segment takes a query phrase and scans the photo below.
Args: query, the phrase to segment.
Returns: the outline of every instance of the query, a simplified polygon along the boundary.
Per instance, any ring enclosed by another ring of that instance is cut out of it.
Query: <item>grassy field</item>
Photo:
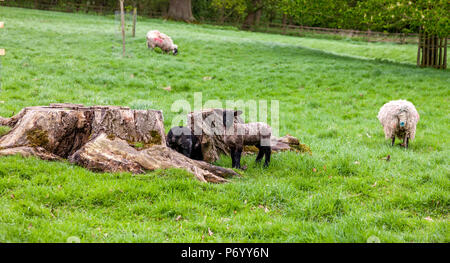
[[[449,131],[450,71],[415,68],[416,46],[293,37],[240,31],[204,25],[190,25],[159,20],[139,20],[136,38],[127,38],[127,58],[121,58],[121,43],[118,22],[111,17],[71,14],[0,7],[0,20],[5,21],[5,28],[0,30],[0,47],[7,49],[7,55],[1,58],[0,116],[8,117],[27,106],[64,102],[82,103],[88,105],[123,105],[138,109],[163,109],[167,131],[175,114],[170,111],[171,104],[178,99],[193,101],[193,92],[203,92],[203,100],[250,99],[280,100],[280,135],[288,133],[297,137],[312,148],[312,155],[281,153],[273,155],[270,167],[265,169],[253,165],[254,156],[243,157],[243,163],[249,166],[243,177],[233,179],[230,183],[219,185],[200,183],[186,172],[179,170],[162,170],[141,175],[125,173],[94,173],[68,163],[40,161],[34,158],[0,157],[0,242],[65,242],[69,237],[76,236],[83,242],[366,242],[369,237],[376,236],[382,242],[450,242],[449,210],[450,206]],[[413,101],[421,116],[416,137],[407,151],[399,146],[390,147],[376,118],[379,108],[387,101],[401,98]],[[171,56],[147,50],[144,37],[149,29],[158,29],[171,35],[180,48],[179,56]],[[231,168],[231,158],[223,157],[217,164]],[[392,156],[390,162],[383,160],[388,154]],[[204,81],[204,75],[215,78]],[[163,90],[171,85],[171,91]]]

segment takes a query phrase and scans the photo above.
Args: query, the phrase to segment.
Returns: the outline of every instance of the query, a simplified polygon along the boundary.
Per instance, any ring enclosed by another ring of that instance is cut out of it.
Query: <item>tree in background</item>
[[[244,28],[251,28],[261,23],[286,21],[297,25],[363,30],[381,31],[402,33],[417,32],[421,29],[428,32],[439,32],[439,34],[449,34],[449,22],[450,6],[447,0],[312,0],[125,0],[125,5],[137,6],[139,14],[145,16],[152,16],[161,15],[177,20],[182,20],[190,22],[194,21],[194,17],[201,21],[231,22],[240,25]],[[1,4],[56,10],[60,9],[66,11],[78,11],[101,6],[103,11],[114,11],[118,8],[117,0],[8,0]]]
[[[192,7],[191,0],[169,0],[169,8],[168,12],[167,17],[174,20],[179,20],[188,22],[192,22],[196,20],[195,19],[192,13]]]
[[[446,68],[447,52],[447,38],[450,31],[450,22],[449,18],[450,10],[450,6],[447,0],[368,0],[359,2],[355,13],[363,18],[362,22],[368,29],[407,33],[414,32],[420,32],[417,61],[417,65],[431,67],[442,68]]]

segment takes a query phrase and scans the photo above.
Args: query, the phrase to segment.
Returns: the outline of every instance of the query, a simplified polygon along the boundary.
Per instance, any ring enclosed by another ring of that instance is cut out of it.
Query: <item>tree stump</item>
[[[232,170],[219,167],[200,161],[192,160],[166,147],[166,143],[162,111],[156,110],[132,110],[127,107],[109,106],[97,106],[87,107],[77,104],[53,104],[49,106],[25,107],[20,113],[10,118],[0,118],[0,125],[13,128],[0,138],[0,156],[19,154],[23,156],[35,156],[45,160],[56,160],[67,159],[73,163],[95,171],[142,173],[149,170],[173,168],[182,168],[195,175],[199,181],[219,183],[228,181],[224,177],[238,175]]]
[[[223,136],[224,131],[223,128],[223,112],[226,111],[234,112],[234,110],[214,109],[207,109],[199,111],[192,112],[187,116],[188,122],[188,126],[192,131],[195,137],[196,135],[201,144],[201,149],[204,161],[211,163],[217,161],[222,153],[229,155],[230,151],[229,147],[224,143]],[[234,116],[234,123],[244,123],[240,116]]]

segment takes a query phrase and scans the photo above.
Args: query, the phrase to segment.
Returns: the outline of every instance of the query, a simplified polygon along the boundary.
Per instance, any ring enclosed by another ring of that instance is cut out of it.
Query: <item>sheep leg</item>
[[[257,146],[259,150],[258,154],[256,158],[256,163],[260,163],[264,155],[264,153],[261,147],[262,146]]]
[[[230,153],[232,161],[232,168],[235,168],[235,152],[236,152],[235,148],[230,148]]]
[[[394,146],[395,142],[395,135],[394,137],[393,135],[392,140],[391,146]]]
[[[262,148],[264,148],[265,159],[265,163],[264,163],[263,167],[265,167],[265,168],[269,166],[271,154],[271,147],[269,146],[262,146]]]
[[[408,148],[409,144],[409,136],[406,136],[405,139],[405,148]]]
[[[404,135],[403,140],[401,146],[407,148],[407,143],[408,139],[407,135]]]
[[[236,148],[235,158],[236,158],[235,162],[236,168],[241,169],[241,165],[240,164],[242,152],[242,148],[238,148],[237,150]]]

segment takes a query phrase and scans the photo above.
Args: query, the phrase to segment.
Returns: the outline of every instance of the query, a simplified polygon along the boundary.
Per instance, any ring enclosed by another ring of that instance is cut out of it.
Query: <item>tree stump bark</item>
[[[238,175],[232,170],[219,167],[200,161],[192,160],[166,147],[166,143],[162,112],[157,110],[132,110],[127,107],[109,106],[97,106],[87,107],[77,104],[52,104],[48,106],[41,106],[24,108],[20,113],[10,118],[0,118],[0,125],[12,127],[9,132],[0,138],[0,156],[19,154],[23,156],[35,156],[45,160],[56,160],[67,159],[73,163],[95,171],[143,173],[148,170],[175,168],[184,169],[195,175],[199,181],[219,183],[228,181],[224,177]]]
[[[219,159],[221,153],[229,155],[230,151],[229,147],[224,143],[223,134],[223,115],[224,109],[206,109],[199,111],[191,112],[187,117],[188,126],[192,131],[195,136],[197,136],[201,144],[201,149],[204,161],[211,163]],[[243,123],[241,116],[234,116],[234,123]],[[227,110],[233,112],[233,110]]]

